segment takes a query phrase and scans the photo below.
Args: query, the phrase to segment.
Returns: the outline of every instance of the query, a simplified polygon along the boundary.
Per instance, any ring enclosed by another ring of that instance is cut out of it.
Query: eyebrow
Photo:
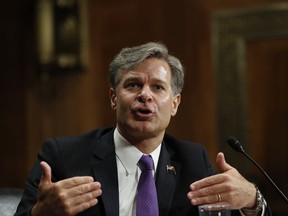
[[[137,81],[142,80],[142,78],[138,76],[132,75],[128,75],[128,76],[124,82],[131,81]],[[154,77],[153,76],[150,80],[163,83],[167,83],[162,79],[158,78]]]
[[[139,79],[139,77],[130,77],[126,78],[124,81],[123,79],[123,84],[126,84],[130,82],[138,82],[142,79]]]
[[[165,86],[169,86],[170,84],[163,80],[158,78],[151,78],[150,80],[154,83]],[[136,76],[135,77],[133,76],[134,77],[129,77],[125,80],[123,82],[124,86],[126,83],[133,82],[142,82],[142,79]]]

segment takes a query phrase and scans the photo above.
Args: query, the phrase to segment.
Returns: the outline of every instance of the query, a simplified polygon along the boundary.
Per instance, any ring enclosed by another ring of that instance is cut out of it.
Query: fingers
[[[102,194],[102,190],[99,188],[97,189],[96,189],[80,194],[76,196],[72,199],[71,200],[71,206],[76,206],[80,205],[85,204],[85,203],[90,205],[91,204],[97,204],[98,200],[97,197],[98,197]],[[97,183],[100,185],[98,182],[94,182]]]
[[[223,173],[204,178],[200,180],[193,183],[190,187],[192,191],[200,190],[201,188],[205,188],[205,189],[208,193],[215,192],[213,191],[208,191],[212,188],[214,189],[212,190],[217,190],[217,185],[229,180],[229,174],[227,173],[232,173],[234,169],[234,168],[227,163],[226,163],[224,155],[222,152],[218,153],[217,158],[216,160],[219,167]],[[220,191],[214,191],[217,192],[222,192]]]
[[[94,181],[93,177],[89,176],[80,176],[78,177],[74,177],[62,180],[57,183],[60,185],[64,188],[67,189],[76,187],[80,185],[84,185],[86,184],[93,183]],[[81,190],[81,189],[82,188],[78,189]]]
[[[83,176],[79,177],[74,177],[57,182],[56,185],[57,187],[62,188],[65,193],[63,196],[72,197],[77,197],[77,196],[81,197],[80,200],[86,200],[82,198],[87,195],[88,197],[92,195],[94,198],[100,196],[102,192],[101,189],[101,184],[98,182],[94,182],[93,178],[89,176]],[[92,192],[89,195],[88,193]]]
[[[191,191],[187,194],[188,199],[190,199],[193,205],[197,205],[207,203],[212,203],[221,202],[224,198],[222,194],[229,190],[227,186],[221,183],[225,182],[226,176],[218,175],[216,176],[211,176],[196,182],[190,185],[190,187]]]
[[[50,212],[56,215],[74,215],[79,213],[97,204],[98,202],[98,197],[102,194],[101,185],[99,182],[95,182],[92,176],[86,176],[74,177],[66,179],[53,183],[51,179],[52,179],[52,171],[50,166],[46,162],[42,161],[40,165],[42,169],[42,174],[41,179],[39,185],[39,195],[37,203],[33,208],[33,212],[40,212],[42,216],[44,212]]]
[[[216,160],[219,167],[223,173],[204,178],[191,184],[190,187],[191,191],[187,194],[188,199],[190,199],[193,205],[197,205],[205,203],[212,203],[221,202],[226,196],[227,200],[231,195],[231,175],[233,175],[234,169],[234,168],[227,163],[226,163],[225,159],[224,154],[220,152],[217,156]]]
[[[67,179],[60,182],[65,188],[62,192],[60,196],[68,210],[69,212],[73,212],[73,215],[81,212],[97,204],[98,202],[97,196],[98,197],[102,194],[101,185],[99,182],[91,182],[91,178],[87,177],[72,177],[74,178]]]
[[[226,195],[223,193],[224,194],[219,193],[215,193],[210,195],[202,196],[194,196],[194,194],[188,193],[187,197],[188,197],[193,205],[197,205],[209,203],[219,203],[225,200]],[[228,200],[227,198],[226,200]]]
[[[51,176],[51,167],[44,161],[43,160],[40,164],[40,165],[42,169],[42,174],[40,182],[40,185],[43,185],[52,183],[51,178],[52,174]]]
[[[77,204],[79,202],[89,200],[90,198],[94,198],[99,196],[102,194],[101,185],[99,182],[88,182],[90,183],[81,184],[71,188],[67,189],[66,190],[66,195],[69,197],[75,197],[75,204]],[[80,201],[77,201],[78,200]]]
[[[193,183],[190,185],[190,189],[194,191],[199,190],[203,188],[206,188],[206,190],[209,190],[210,187],[215,186],[215,187],[219,184],[225,181],[227,181],[228,176],[223,174],[219,174],[211,176],[202,179]]]
[[[220,151],[217,155],[217,157],[216,161],[218,165],[218,166],[222,172],[225,172],[233,168],[232,166],[231,166],[227,163],[226,163],[224,154],[221,152]]]
[[[225,160],[224,154],[220,152],[217,156],[217,163],[222,172],[222,173],[205,178],[202,179],[191,184],[190,187],[191,191],[187,195],[188,198],[193,205],[199,205],[207,203],[211,203],[228,202],[233,209],[240,209],[244,207],[251,206],[255,203],[255,189],[252,184],[245,179],[237,170],[228,164]]]

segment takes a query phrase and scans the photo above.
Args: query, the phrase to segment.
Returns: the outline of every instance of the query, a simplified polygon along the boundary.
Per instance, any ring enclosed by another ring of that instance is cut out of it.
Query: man
[[[181,99],[181,93],[184,83],[184,70],[179,60],[169,54],[165,46],[158,43],[148,43],[140,46],[123,49],[111,63],[109,73],[111,106],[116,113],[117,124],[116,128],[108,128],[98,129],[82,136],[53,138],[45,142],[28,179],[26,188],[15,215],[85,215],[106,216],[119,215],[124,216],[139,215],[137,197],[140,193],[137,188],[138,183],[143,167],[138,163],[142,155],[148,155],[152,162],[153,184],[157,191],[156,200],[147,206],[147,216],[149,207],[156,203],[156,213],[150,213],[154,216],[161,215],[178,215],[189,216],[198,215],[197,205],[212,203],[228,202],[231,206],[234,215],[268,215],[265,202],[256,187],[241,176],[235,169],[225,162],[223,153],[218,153],[217,162],[223,173],[215,175],[209,162],[207,153],[201,145],[181,141],[164,133],[170,122],[171,117],[176,115]]]

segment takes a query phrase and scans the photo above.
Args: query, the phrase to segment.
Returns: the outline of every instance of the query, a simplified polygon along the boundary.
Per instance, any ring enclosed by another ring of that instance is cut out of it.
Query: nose
[[[137,100],[142,103],[144,103],[152,101],[152,93],[149,87],[143,87],[137,96]]]

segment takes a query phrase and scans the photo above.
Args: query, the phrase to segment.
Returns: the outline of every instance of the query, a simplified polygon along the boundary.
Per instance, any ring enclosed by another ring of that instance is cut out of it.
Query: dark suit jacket
[[[21,201],[15,215],[19,216],[28,215],[32,207],[36,202],[37,191],[42,172],[39,163],[45,161],[52,167],[52,181],[54,182],[71,177],[78,176],[92,176],[101,183],[103,192],[97,205],[79,214],[79,215],[112,216],[119,216],[118,178],[113,135],[114,128],[106,128],[104,129],[98,129],[82,136],[72,137],[60,137],[47,140],[43,146],[28,178],[26,187]],[[162,146],[156,173],[156,183],[160,215],[163,216],[175,216],[179,215],[184,216],[188,216],[198,215],[197,207],[191,205],[187,198],[187,194],[189,190],[189,185],[193,182],[213,174],[213,170],[209,161],[207,153],[201,145],[191,143],[177,140],[171,136],[165,135]],[[167,171],[166,165],[170,165],[174,166],[176,173]],[[238,215],[238,212],[234,212]]]

